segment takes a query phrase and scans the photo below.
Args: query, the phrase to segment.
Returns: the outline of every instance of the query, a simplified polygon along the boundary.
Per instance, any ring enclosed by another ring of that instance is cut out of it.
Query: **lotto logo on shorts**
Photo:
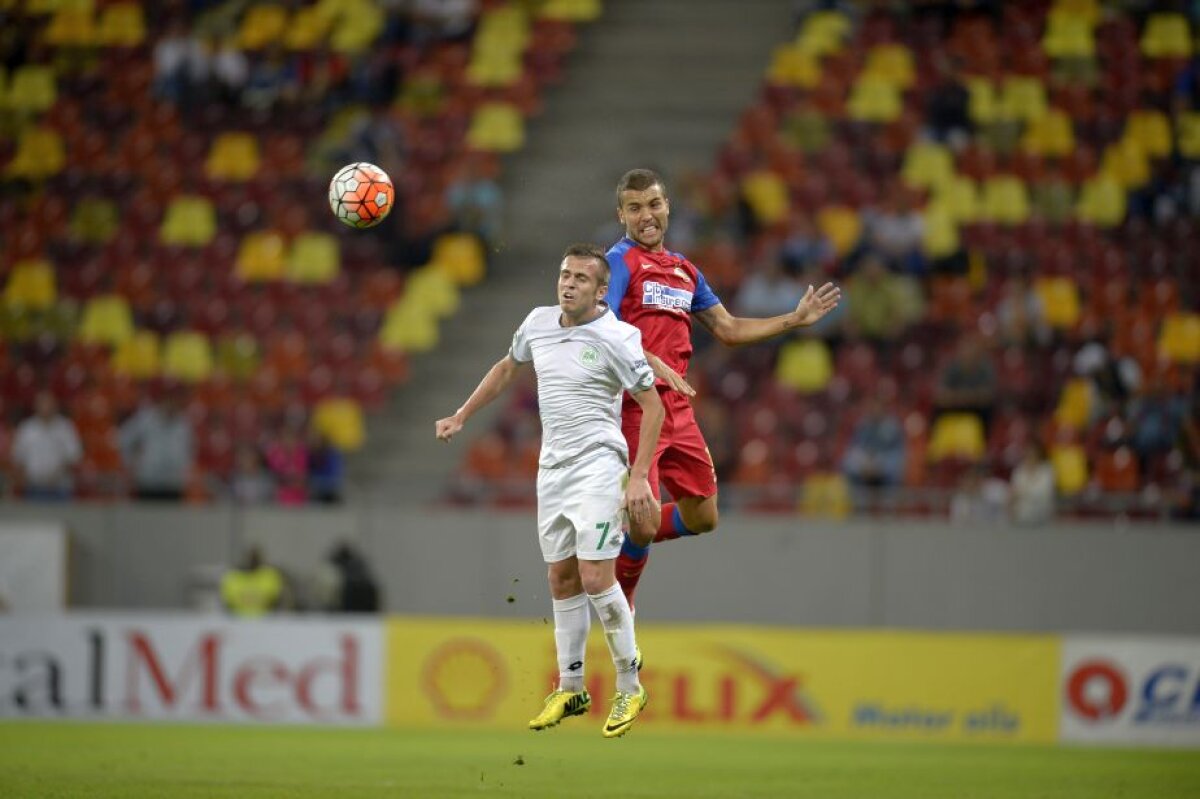
[[[654,282],[648,281],[643,284],[643,306],[656,307],[673,311],[689,311],[692,303],[693,292]]]

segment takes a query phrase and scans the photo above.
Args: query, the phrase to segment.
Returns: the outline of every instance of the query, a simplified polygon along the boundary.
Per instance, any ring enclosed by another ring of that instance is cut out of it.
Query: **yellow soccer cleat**
[[[541,730],[556,726],[565,718],[586,713],[591,708],[591,699],[588,691],[573,692],[557,689],[546,698],[542,711],[528,723],[531,730]]]
[[[648,697],[647,693],[644,687],[639,686],[639,693],[629,693],[617,692],[613,700],[612,708],[603,728],[603,735],[607,738],[616,738],[625,735],[645,707]]]

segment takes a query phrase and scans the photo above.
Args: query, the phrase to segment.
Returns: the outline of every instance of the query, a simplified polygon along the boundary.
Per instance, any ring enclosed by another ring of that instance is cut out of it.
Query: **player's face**
[[[558,282],[558,296],[560,307],[566,315],[576,319],[582,318],[595,308],[607,286],[599,281],[600,267],[592,257],[567,256],[563,261],[560,270]]]
[[[621,203],[618,209],[618,216],[625,229],[626,235],[636,243],[648,250],[662,249],[669,218],[669,203],[663,192],[662,187],[656,184],[642,191],[628,190],[621,192]]]

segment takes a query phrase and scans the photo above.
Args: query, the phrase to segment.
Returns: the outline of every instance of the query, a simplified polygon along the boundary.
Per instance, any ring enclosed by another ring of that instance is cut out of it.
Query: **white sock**
[[[614,584],[611,588],[597,595],[587,595],[604,628],[606,641],[611,654],[616,672],[616,689],[624,693],[638,693],[640,686],[635,661],[636,645],[633,617],[627,600],[618,583]]]
[[[559,689],[576,692],[584,690],[584,664],[587,638],[590,628],[591,618],[586,594],[582,593],[576,596],[560,600],[553,600],[556,646],[559,669]]]

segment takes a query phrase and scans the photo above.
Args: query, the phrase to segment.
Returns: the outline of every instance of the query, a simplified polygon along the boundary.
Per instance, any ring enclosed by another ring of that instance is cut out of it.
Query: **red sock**
[[[690,532],[681,532],[679,528],[682,524],[682,516],[677,521],[677,503],[664,503],[661,508],[660,525],[654,539],[654,543],[673,540],[691,534]]]
[[[616,561],[615,568],[617,580],[631,608],[634,604],[634,596],[643,571],[648,560],[649,548],[647,547],[635,556],[622,549]]]

